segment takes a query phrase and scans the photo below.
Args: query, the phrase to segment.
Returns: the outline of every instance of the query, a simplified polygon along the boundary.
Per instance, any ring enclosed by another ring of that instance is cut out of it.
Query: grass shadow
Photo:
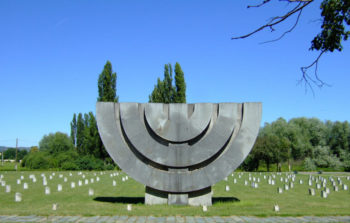
[[[97,197],[92,200],[94,200],[100,202],[118,203],[129,204],[135,204],[142,203],[143,205],[145,198],[143,197]]]
[[[213,204],[218,203],[234,202],[240,202],[240,200],[238,198],[234,197],[214,197],[213,196],[212,201]]]
[[[93,199],[94,201],[103,202],[115,203],[130,204],[140,204],[138,203],[144,204],[145,200],[145,198],[143,197],[97,197]],[[214,197],[212,198],[212,202],[213,204],[217,203],[236,202],[240,202],[240,200],[238,198],[234,197]]]

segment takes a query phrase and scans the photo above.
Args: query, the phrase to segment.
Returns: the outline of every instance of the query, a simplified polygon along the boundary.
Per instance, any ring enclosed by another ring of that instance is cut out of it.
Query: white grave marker
[[[89,196],[93,196],[94,194],[94,190],[91,188],[89,188]]]
[[[132,204],[127,204],[127,211],[131,211],[132,209]]]
[[[5,188],[6,191],[4,192],[9,193],[11,192],[11,186],[10,185],[6,185],[6,190]]]
[[[18,192],[16,193],[15,194],[15,202],[21,202],[22,200],[22,194]]]
[[[47,185],[45,188],[45,194],[48,195],[50,194],[50,189]]]
[[[57,189],[59,192],[62,191],[62,186],[63,185],[59,184],[57,185]]]

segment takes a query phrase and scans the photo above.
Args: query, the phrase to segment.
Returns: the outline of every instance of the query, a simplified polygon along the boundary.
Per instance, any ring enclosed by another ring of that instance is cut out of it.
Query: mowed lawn
[[[333,178],[338,186],[338,176],[343,184],[350,186],[349,173],[327,174],[312,174],[313,178],[312,187],[308,185],[310,174],[295,174],[293,187],[286,191],[283,185],[292,183],[293,173],[234,173],[224,180],[213,186],[213,206],[208,207],[208,212],[203,212],[202,207],[158,205],[149,206],[143,204],[145,187],[129,177],[126,181],[121,181],[127,177],[124,173],[115,171],[69,172],[41,172],[27,171],[21,172],[7,171],[0,171],[1,182],[0,190],[0,215],[72,215],[95,216],[116,215],[171,216],[175,215],[192,216],[223,216],[234,215],[277,216],[326,215],[350,215],[350,192],[339,185],[339,191],[335,192],[329,178]],[[321,198],[321,189],[316,189],[316,181],[320,176],[327,180],[327,187],[331,190],[327,198]],[[47,185],[51,191],[50,195],[45,194],[42,174],[46,175]],[[15,192],[22,193],[22,202],[15,202]],[[316,196],[309,196],[308,188],[315,188]],[[281,211],[274,213],[273,208],[277,203]],[[283,194],[276,193],[278,186],[283,188]],[[268,184],[268,178],[275,180],[275,185]],[[250,186],[255,178],[258,188]],[[11,192],[6,192],[6,185],[11,185]],[[127,204],[132,204],[132,210],[127,212]],[[52,210],[53,204],[58,204],[57,210]],[[62,184],[62,191],[57,190],[58,184]],[[91,197],[88,189],[93,189],[94,193]],[[24,183],[28,183],[28,189],[23,189]],[[75,182],[75,188],[71,188],[71,182]],[[78,180],[82,180],[82,186],[78,185]],[[116,186],[113,186],[113,181],[116,181]],[[229,191],[226,191],[226,186],[229,186]],[[36,183],[32,180],[35,175]],[[22,181],[17,185],[18,179]],[[288,183],[284,182],[287,178]],[[86,179],[89,183],[85,184]],[[301,179],[303,183],[299,184]]]

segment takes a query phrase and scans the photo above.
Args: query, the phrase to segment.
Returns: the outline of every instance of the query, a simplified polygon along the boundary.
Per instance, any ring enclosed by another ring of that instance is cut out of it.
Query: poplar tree
[[[175,67],[175,81],[176,91],[174,97],[174,103],[186,103],[186,85],[184,77],[184,74],[180,65],[178,62],[176,62]]]
[[[73,118],[70,124],[71,126],[71,133],[70,138],[71,136],[71,140],[74,146],[76,147],[76,141],[77,125],[76,115],[74,112]]]
[[[107,61],[102,72],[99,76],[98,81],[98,90],[99,96],[97,100],[97,101],[110,102],[118,102],[118,97],[116,94],[116,84],[117,76],[116,72],[113,72],[112,68],[112,64],[108,61]]]
[[[179,63],[176,63],[175,68],[175,86],[173,86],[173,70],[171,64],[165,64],[164,69],[164,80],[157,79],[157,83],[154,87],[153,91],[149,96],[149,102],[152,103],[186,103],[186,86],[184,78],[184,74]]]
[[[77,152],[80,154],[82,154],[84,150],[83,148],[84,144],[84,127],[85,129],[84,121],[82,113],[80,113],[78,114],[77,123],[76,140],[76,144]]]

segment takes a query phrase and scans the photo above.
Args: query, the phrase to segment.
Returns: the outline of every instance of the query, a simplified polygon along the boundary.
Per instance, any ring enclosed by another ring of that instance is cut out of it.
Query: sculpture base
[[[211,187],[208,187],[201,190],[185,193],[171,193],[163,191],[160,191],[153,188],[149,187],[146,186],[145,199],[145,204],[148,205],[162,204],[175,205],[180,205],[201,206],[205,205],[207,206],[211,206],[212,204],[212,196]]]

